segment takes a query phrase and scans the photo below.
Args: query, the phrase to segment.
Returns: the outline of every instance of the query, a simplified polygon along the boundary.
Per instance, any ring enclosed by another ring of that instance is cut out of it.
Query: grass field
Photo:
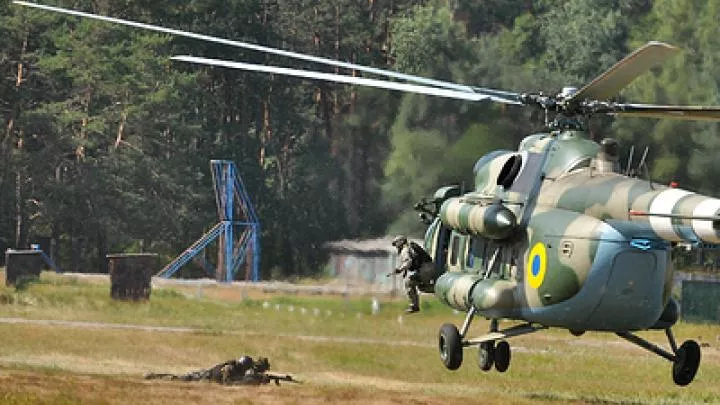
[[[380,313],[371,314],[371,297],[282,296],[265,294],[259,290],[220,286],[156,288],[149,302],[117,302],[110,299],[108,283],[44,273],[41,280],[20,291],[0,286],[0,403],[25,404],[125,404],[206,403],[229,404],[344,404],[617,403],[720,403],[720,326],[680,324],[674,328],[678,342],[692,337],[703,345],[703,360],[695,382],[683,389],[672,384],[669,362],[608,334],[588,333],[578,339],[563,330],[550,330],[512,339],[513,359],[508,373],[481,372],[476,365],[476,349],[466,349],[463,367],[454,373],[441,366],[436,347],[437,331],[442,322],[462,323],[463,316],[446,308],[429,296],[423,297],[423,312],[408,316],[401,316],[405,301],[381,296]],[[268,356],[274,372],[289,373],[304,383],[257,387],[225,387],[207,383],[185,383],[143,380],[142,375],[149,371],[182,373],[246,354]],[[471,334],[485,333],[488,323],[480,319],[472,325]],[[666,347],[662,331],[641,334]]]

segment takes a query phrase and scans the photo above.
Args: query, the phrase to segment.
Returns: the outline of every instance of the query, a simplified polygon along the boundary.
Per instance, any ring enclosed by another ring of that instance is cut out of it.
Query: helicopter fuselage
[[[628,331],[667,327],[677,320],[677,305],[670,297],[673,272],[671,257],[671,244],[680,241],[717,243],[720,239],[714,222],[706,218],[718,215],[720,200],[674,188],[669,188],[618,172],[615,144],[609,141],[597,144],[574,130],[549,134],[532,135],[525,139],[517,152],[494,152],[480,159],[475,168],[476,178],[475,191],[463,195],[446,187],[435,199],[442,206],[426,233],[425,244],[441,274],[433,284],[434,293],[449,306],[464,311],[474,307],[478,314],[491,318],[510,318],[574,330]]]

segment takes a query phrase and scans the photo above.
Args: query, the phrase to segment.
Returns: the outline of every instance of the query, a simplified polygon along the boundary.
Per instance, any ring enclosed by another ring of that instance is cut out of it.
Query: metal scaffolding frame
[[[164,278],[169,278],[191,259],[199,260],[201,266],[219,281],[231,282],[235,277],[236,273],[247,257],[249,250],[252,258],[251,271],[246,277],[253,281],[259,281],[260,255],[261,251],[260,240],[260,223],[249,197],[235,166],[234,162],[227,160],[211,160],[211,168],[218,214],[220,221],[201,237],[160,271],[157,275]],[[199,253],[204,252],[208,245],[218,239],[218,254],[217,265],[213,266],[206,260],[204,256],[196,257]]]

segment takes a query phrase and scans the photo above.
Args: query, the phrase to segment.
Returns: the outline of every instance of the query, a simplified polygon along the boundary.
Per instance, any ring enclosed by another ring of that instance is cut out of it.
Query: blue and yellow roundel
[[[539,242],[534,245],[529,254],[526,268],[527,280],[530,286],[535,289],[539,288],[543,283],[546,271],[547,261],[547,255],[545,245],[541,242]]]

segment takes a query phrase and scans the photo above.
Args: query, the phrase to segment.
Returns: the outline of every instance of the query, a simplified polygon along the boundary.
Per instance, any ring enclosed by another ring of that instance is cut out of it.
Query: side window
[[[516,257],[517,252],[515,248],[511,249],[504,249],[503,267],[501,274],[501,278],[506,279],[510,279],[515,278],[515,274],[517,274],[517,270]]]
[[[474,242],[473,238],[471,238],[468,244],[468,246],[466,256],[466,261],[465,266],[469,268],[472,268],[474,264],[475,260],[474,247]]]
[[[511,256],[511,261],[510,276],[509,274],[510,279],[514,279],[520,282],[521,276],[518,266],[519,256],[520,252],[517,248],[513,248],[511,252],[512,258]]]
[[[485,252],[485,247],[486,245],[484,239],[480,237],[471,237],[470,242],[466,265],[471,268],[476,269],[481,267],[483,263],[483,259]]]
[[[459,244],[460,240],[458,236],[453,234],[452,238],[450,250],[450,265],[455,267],[458,263],[459,248],[460,248]]]

